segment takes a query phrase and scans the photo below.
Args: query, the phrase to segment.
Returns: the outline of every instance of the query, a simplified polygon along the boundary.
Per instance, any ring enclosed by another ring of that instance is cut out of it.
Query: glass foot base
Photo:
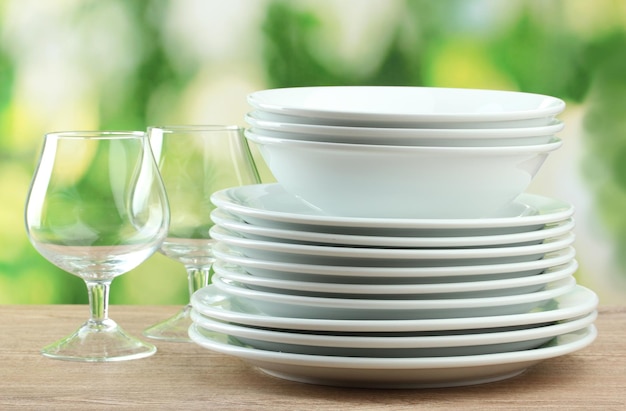
[[[51,358],[71,361],[94,362],[106,362],[136,359],[147,357],[156,352],[156,346],[142,341],[125,333],[113,320],[108,319],[103,321],[88,321],[72,334],[65,338],[43,348],[41,352],[44,356]]]
[[[188,330],[192,323],[190,316],[191,309],[191,305],[187,305],[175,315],[166,320],[156,324],[144,330],[143,334],[147,337],[163,341],[176,342],[192,342],[188,335]]]

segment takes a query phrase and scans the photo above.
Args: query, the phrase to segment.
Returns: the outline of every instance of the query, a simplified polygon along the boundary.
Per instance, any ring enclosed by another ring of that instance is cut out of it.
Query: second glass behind
[[[200,125],[198,126],[174,126],[148,127],[148,133],[151,145],[166,189],[170,207],[171,218],[168,235],[160,250],[162,254],[183,264],[187,270],[189,295],[208,284],[212,264],[214,260],[212,249],[213,241],[210,237],[209,230],[213,224],[210,215],[214,207],[209,198],[215,192],[222,189],[235,186],[260,183],[260,179],[242,129],[237,126]],[[188,329],[192,322],[190,318],[191,305],[187,305],[172,317],[150,327],[144,331],[144,335],[155,339],[178,342],[189,342]]]

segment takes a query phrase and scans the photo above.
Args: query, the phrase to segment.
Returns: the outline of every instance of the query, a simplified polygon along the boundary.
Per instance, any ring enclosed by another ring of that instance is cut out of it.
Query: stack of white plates
[[[565,202],[523,192],[550,150],[556,148],[553,134],[563,126],[553,117],[564,108],[558,99],[520,93],[408,88],[328,88],[270,90],[249,96],[256,111],[247,117],[254,128],[247,136],[260,144],[265,158],[280,183],[232,187],[212,195],[216,262],[212,284],[193,294],[191,337],[200,346],[241,358],[269,374],[291,380],[328,385],[366,387],[432,387],[466,385],[499,380],[516,375],[540,361],[577,351],[594,341],[597,295],[576,283],[573,206]],[[423,103],[431,91],[435,114],[410,112],[429,110]],[[361,153],[381,177],[376,179],[361,163]],[[367,95],[388,103],[376,106],[358,99]],[[413,169],[412,157],[423,158],[422,171]],[[444,174],[422,175],[443,163]],[[305,153],[319,157],[310,163]],[[398,175],[387,172],[397,166]],[[367,207],[363,195],[370,195]]]
[[[577,267],[572,241],[572,205],[537,195],[524,194],[498,217],[479,219],[377,219],[328,216],[289,193],[277,184],[236,187],[216,193],[212,199],[218,208],[213,212],[216,263],[213,284],[197,292],[192,298],[194,324],[189,332],[195,342],[205,347],[242,358],[271,374],[298,381],[344,386],[407,387],[450,386],[492,381],[518,374],[539,361],[575,351],[589,344],[595,337],[594,321],[597,298],[593,292],[576,284],[572,276]]]

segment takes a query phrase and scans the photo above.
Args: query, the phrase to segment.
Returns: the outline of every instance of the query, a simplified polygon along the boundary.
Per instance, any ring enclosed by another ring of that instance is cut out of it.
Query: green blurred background
[[[23,223],[24,201],[44,132],[59,130],[96,129],[140,129],[159,124],[245,124],[246,95],[255,90],[278,87],[313,85],[400,85],[489,88],[535,92],[560,97],[569,104],[562,116],[567,128],[559,134],[566,144],[551,155],[528,191],[560,198],[576,205],[578,282],[595,290],[605,304],[620,302],[626,293],[626,1],[620,0],[296,0],[285,1],[211,0],[0,0],[0,304],[86,303],[87,295],[81,279],[56,269],[33,250],[26,236]],[[184,267],[157,254],[138,268],[114,281],[110,302],[130,304],[183,304],[188,300]],[[272,175],[260,163],[261,174],[268,183]]]

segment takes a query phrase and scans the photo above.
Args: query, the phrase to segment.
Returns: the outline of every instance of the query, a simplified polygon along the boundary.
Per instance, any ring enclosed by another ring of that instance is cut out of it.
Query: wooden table
[[[41,347],[72,332],[85,318],[88,309],[84,306],[55,305],[51,306],[0,306],[0,410],[14,409],[27,410],[83,410],[96,409],[155,410],[160,409],[183,410],[193,409],[212,410],[236,409],[307,410],[385,409],[396,410],[475,410],[557,409],[562,410],[626,410],[626,307],[602,307],[597,322],[599,337],[591,346],[572,354],[542,362],[520,376],[504,381],[470,387],[414,390],[378,390],[346,389],[289,382],[262,374],[238,359],[208,351],[192,343],[157,343],[158,352],[149,358],[115,363],[79,363],[47,359],[39,353]],[[175,312],[176,307],[160,306],[113,306],[110,311],[113,319],[129,332],[139,335],[144,327]]]

